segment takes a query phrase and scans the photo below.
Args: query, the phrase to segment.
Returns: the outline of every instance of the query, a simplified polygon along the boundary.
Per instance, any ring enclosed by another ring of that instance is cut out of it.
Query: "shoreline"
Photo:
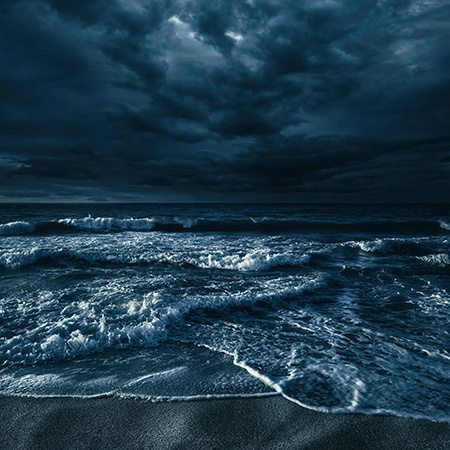
[[[450,448],[450,423],[393,416],[324,413],[304,408],[280,396],[198,400],[172,402],[152,402],[137,398],[104,397],[96,398],[53,397],[47,398],[0,396],[0,449],[78,449],[82,448],[99,449],[222,449],[378,449],[441,449]]]

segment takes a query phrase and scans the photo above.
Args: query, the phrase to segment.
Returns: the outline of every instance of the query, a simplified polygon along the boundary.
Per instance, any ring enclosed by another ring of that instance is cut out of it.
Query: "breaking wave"
[[[366,253],[370,253],[384,255],[408,255],[421,256],[433,253],[434,246],[437,244],[427,239],[384,239],[376,238],[378,239],[363,241],[350,241],[343,244],[346,247],[357,249]]]
[[[446,267],[450,266],[450,258],[449,254],[443,253],[439,253],[437,254],[433,254],[421,256],[418,257],[418,259],[426,263],[431,265],[435,265],[441,267]]]
[[[131,300],[121,305],[111,306],[106,310],[100,305],[91,304],[87,309],[85,302],[71,303],[57,313],[57,317],[45,317],[49,319],[37,325],[35,329],[0,341],[0,365],[26,365],[72,359],[79,356],[97,353],[112,349],[120,349],[154,347],[168,338],[171,326],[183,321],[184,316],[194,310],[219,309],[246,304],[251,305],[261,301],[273,303],[293,294],[297,295],[307,290],[314,290],[324,284],[324,279],[321,275],[311,278],[304,278],[293,285],[278,286],[276,290],[256,293],[251,290],[233,294],[187,296],[176,299],[152,292],[139,299]]]
[[[12,222],[0,225],[0,235],[15,235],[26,234],[31,233],[35,231],[35,226],[27,222],[21,221],[15,221],[17,222]]]
[[[234,254],[226,255],[220,254],[196,255],[169,253],[161,253],[143,252],[139,254],[135,254],[126,251],[106,253],[102,250],[92,251],[86,251],[74,249],[49,249],[36,247],[24,248],[26,249],[3,251],[0,255],[0,267],[11,270],[16,270],[35,265],[64,265],[109,264],[142,265],[164,264],[183,265],[188,265],[202,269],[216,269],[242,271],[264,271],[275,267],[296,266],[302,266],[309,261],[313,253],[307,253],[299,254],[289,251],[277,253],[273,253],[266,249],[257,250],[242,254]]]
[[[89,232],[120,231],[125,231],[129,230],[134,231],[152,231],[155,225],[155,221],[149,218],[135,219],[131,218],[127,219],[105,218],[100,217],[98,218],[87,217],[82,219],[62,219],[57,222],[67,227]]]

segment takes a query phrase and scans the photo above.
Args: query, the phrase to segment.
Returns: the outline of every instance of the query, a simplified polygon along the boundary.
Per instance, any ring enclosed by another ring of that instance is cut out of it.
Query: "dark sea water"
[[[108,394],[145,397],[155,400],[254,396],[278,393],[309,408],[333,412],[385,413],[450,421],[450,205],[248,205],[186,204],[84,205],[0,205],[0,393],[33,396],[92,396]]]

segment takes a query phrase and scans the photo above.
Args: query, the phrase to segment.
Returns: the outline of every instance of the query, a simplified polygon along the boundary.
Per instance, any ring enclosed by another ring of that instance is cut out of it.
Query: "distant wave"
[[[84,218],[65,218],[55,221],[42,222],[34,224],[20,221],[0,225],[0,235],[17,235],[29,233],[44,234],[54,234],[75,232],[98,233],[105,233],[131,231],[152,232],[254,232],[273,233],[282,232],[329,232],[352,233],[406,234],[410,233],[439,234],[450,232],[450,224],[444,221],[431,221],[425,220],[401,221],[332,222],[307,221],[271,218],[225,219],[185,218],[169,217],[131,218],[93,217],[89,216]]]
[[[382,239],[378,238],[373,240],[359,241],[350,241],[342,244],[343,246],[360,250],[366,253],[371,253],[383,255],[410,255],[419,256],[426,255],[433,253],[434,243],[428,239],[425,240],[421,239]]]
[[[15,235],[26,234],[31,233],[35,231],[35,226],[27,222],[21,221],[15,221],[17,222],[12,222],[4,224],[0,224],[0,235]]]
[[[154,219],[145,218],[139,219],[135,219],[131,218],[127,219],[105,218],[99,217],[97,218],[88,217],[81,219],[62,219],[57,222],[69,228],[73,228],[84,231],[93,232],[118,231],[124,231],[128,230],[137,231],[151,231],[155,228],[155,223]]]

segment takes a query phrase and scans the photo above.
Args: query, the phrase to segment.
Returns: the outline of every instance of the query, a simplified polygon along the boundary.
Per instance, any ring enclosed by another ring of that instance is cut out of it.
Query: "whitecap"
[[[57,222],[69,226],[74,227],[82,231],[91,231],[95,232],[104,231],[121,230],[144,231],[149,231],[153,230],[155,223],[153,219],[146,218],[138,219],[130,218],[126,219],[122,219],[103,217],[94,218],[89,216],[81,219],[61,219]]]
[[[31,233],[35,230],[35,226],[29,222],[21,221],[15,221],[17,222],[12,222],[4,224],[0,224],[0,235],[9,235],[26,234]]]

